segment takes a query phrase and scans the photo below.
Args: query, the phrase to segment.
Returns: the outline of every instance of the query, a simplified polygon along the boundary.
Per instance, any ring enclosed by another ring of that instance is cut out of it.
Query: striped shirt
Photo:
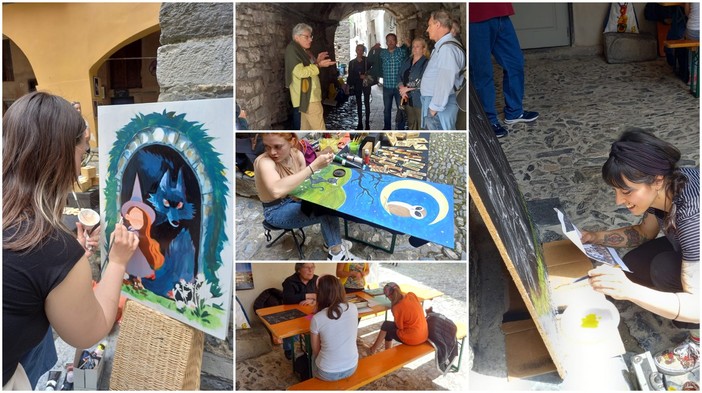
[[[682,253],[683,260],[687,262],[699,262],[700,258],[700,249],[699,245],[700,237],[700,217],[699,213],[700,201],[700,185],[699,168],[681,168],[681,171],[688,179],[687,183],[680,194],[674,198],[673,203],[676,207],[675,228],[665,234],[673,246],[675,250]],[[649,208],[648,212],[656,216],[660,229],[664,229],[664,212],[653,208]]]

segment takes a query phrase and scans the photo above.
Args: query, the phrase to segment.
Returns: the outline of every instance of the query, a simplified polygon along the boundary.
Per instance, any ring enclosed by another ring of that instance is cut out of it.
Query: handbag
[[[362,83],[363,87],[370,87],[378,83],[377,79],[368,73],[367,60],[367,58],[364,62],[365,72],[365,77]]]

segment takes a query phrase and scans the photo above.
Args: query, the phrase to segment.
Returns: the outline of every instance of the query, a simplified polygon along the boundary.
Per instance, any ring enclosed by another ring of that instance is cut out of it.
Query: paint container
[[[359,157],[355,155],[351,154],[346,154],[345,157],[346,160],[356,163],[361,164],[363,163],[363,160]]]
[[[369,165],[370,163],[370,153],[368,149],[364,149],[363,154],[363,161],[365,165]]]
[[[61,390],[73,390],[74,379],[74,375],[73,366],[72,364],[68,366],[67,367],[66,376],[64,380],[63,385]]]
[[[62,373],[60,370],[52,370],[51,372],[50,370],[48,377],[45,390],[50,391],[55,391],[57,385]]]

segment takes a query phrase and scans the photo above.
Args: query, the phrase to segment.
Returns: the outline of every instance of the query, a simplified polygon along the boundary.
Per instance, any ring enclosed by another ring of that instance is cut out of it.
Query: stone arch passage
[[[444,8],[453,14],[459,20],[465,32],[466,23],[466,2],[460,3],[278,3],[237,3],[235,11],[236,25],[235,57],[236,65],[236,101],[246,111],[250,128],[258,130],[281,129],[291,128],[289,120],[292,108],[289,102],[289,94],[284,85],[284,51],[291,38],[292,28],[298,23],[304,22],[312,26],[314,38],[311,50],[314,54],[327,50],[333,60],[337,58],[334,42],[336,31],[350,15],[367,10],[384,10],[394,16],[396,22],[395,31],[398,37],[408,36],[412,38],[417,35],[423,34],[430,14],[433,10]],[[336,70],[330,67],[320,74],[321,83],[325,85],[334,78]]]

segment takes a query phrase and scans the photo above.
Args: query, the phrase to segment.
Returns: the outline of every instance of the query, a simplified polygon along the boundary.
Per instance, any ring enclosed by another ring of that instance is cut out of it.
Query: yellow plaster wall
[[[92,76],[96,75],[104,60],[125,44],[133,41],[159,30],[159,17],[160,3],[16,3],[3,5],[3,34],[10,38],[22,51],[30,62],[38,83],[37,89],[47,91],[62,96],[70,101],[80,101],[84,116],[89,123],[93,134],[91,144],[96,145],[97,139],[96,114],[93,113]]]

